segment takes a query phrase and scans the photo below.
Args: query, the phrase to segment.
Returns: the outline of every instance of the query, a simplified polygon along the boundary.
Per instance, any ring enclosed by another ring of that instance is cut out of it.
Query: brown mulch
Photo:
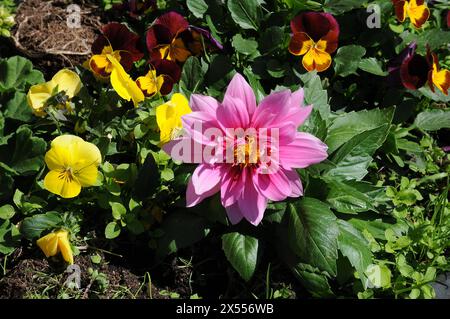
[[[19,5],[16,16],[16,25],[12,33],[12,39],[17,49],[26,56],[32,59],[37,64],[39,68],[51,73],[63,66],[69,67],[83,63],[88,58],[91,53],[91,46],[98,33],[102,23],[101,9],[94,4],[87,1],[70,1],[54,0],[50,1],[30,0],[25,0]],[[70,15],[73,11],[69,12],[67,7],[71,4],[79,5],[80,11],[80,27],[70,27]]]
[[[34,258],[27,258],[19,261],[4,277],[0,279],[0,299],[12,299],[35,298],[38,296],[52,299],[57,298],[61,291],[65,288],[64,284],[69,274],[64,272],[64,266],[59,262],[53,262],[46,259]],[[129,299],[133,298],[144,299],[150,297],[149,288],[147,283],[143,284],[143,278],[134,274],[129,270],[121,266],[111,265],[103,262],[99,265],[93,264],[89,256],[78,256],[75,263],[80,267],[81,275],[81,288],[78,290],[79,298],[83,299],[98,298],[104,299],[113,298],[124,298]],[[99,291],[97,284],[92,278],[88,271],[89,268],[95,269],[106,276],[108,283],[107,288],[103,291]],[[153,283],[151,287],[151,298],[162,299],[168,298],[159,294],[159,290]],[[126,286],[126,291],[122,288]]]

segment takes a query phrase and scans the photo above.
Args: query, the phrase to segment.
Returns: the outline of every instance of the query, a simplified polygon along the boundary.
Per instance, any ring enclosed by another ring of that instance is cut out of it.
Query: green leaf
[[[361,280],[365,283],[365,272],[367,268],[372,262],[373,257],[371,252],[369,248],[369,244],[360,231],[355,228],[349,223],[343,220],[338,221],[340,232],[338,240],[339,249],[343,255],[347,257],[351,264],[357,271]]]
[[[443,128],[450,128],[450,109],[435,109],[431,110],[427,110],[420,113],[417,116],[414,123],[417,127],[425,131],[435,131],[439,130]]]
[[[373,198],[361,192],[355,188],[349,183],[343,182],[336,180],[331,180],[327,182],[330,188],[327,197],[327,202],[337,211],[341,213],[346,213],[355,214],[361,212],[365,212],[369,210],[377,211],[373,203]]]
[[[57,212],[48,212],[44,214],[37,214],[31,217],[28,217],[23,220],[20,227],[20,231],[24,237],[30,240],[40,237],[42,232],[46,230],[50,230],[59,226],[62,222],[61,215]]]
[[[339,15],[348,11],[350,11],[354,9],[363,7],[366,2],[367,4],[367,1],[355,0],[326,0],[324,6],[326,11],[336,15]]]
[[[304,85],[303,84],[305,103],[307,105],[313,105],[314,110],[318,110],[322,119],[328,123],[330,114],[330,106],[328,102],[328,96],[327,91],[323,89],[320,77],[318,76],[316,71],[312,71],[314,72],[309,72],[302,75],[300,77]]]
[[[257,52],[258,44],[259,43],[254,40],[254,38],[244,39],[241,34],[238,34],[233,37],[232,41],[232,45],[236,50],[236,51],[245,55],[251,55]]]
[[[381,264],[379,265],[375,265],[373,264],[369,266],[365,272],[369,282],[369,287],[382,288],[389,288],[391,285],[391,272],[387,266]]]
[[[288,204],[288,234],[291,247],[297,255],[301,258],[302,262],[309,264],[322,270],[327,272],[331,275],[336,275],[337,241],[339,230],[336,218],[327,205],[319,200],[312,198],[305,197],[294,203]]]
[[[161,226],[164,235],[157,239],[157,249],[156,253],[159,260],[163,258],[168,254],[175,252],[179,249],[189,246],[197,242],[209,234],[209,224],[206,219],[195,214],[190,213],[186,211],[178,212],[171,213],[164,217],[163,223]],[[180,225],[183,225],[183,231],[180,231]]]
[[[244,280],[249,281],[255,272],[258,259],[258,239],[253,237],[235,232],[222,235],[222,248],[228,260]]]
[[[2,219],[7,220],[11,218],[15,215],[15,211],[14,207],[8,204],[0,207],[0,219]]]
[[[259,22],[261,17],[261,11],[260,6],[257,0],[228,0],[228,8],[231,14],[232,18],[241,28],[246,29],[251,29],[258,30],[259,26]]]
[[[350,45],[346,46],[343,46],[339,48],[336,55],[333,60],[334,60],[334,67],[336,75],[341,75],[339,76],[345,77],[352,74],[356,74],[361,58],[365,55],[366,51],[364,47],[357,45]]]
[[[204,72],[201,66],[199,59],[195,56],[191,56],[185,61],[183,68],[180,81],[180,89],[182,89],[185,94],[189,94],[197,92],[199,90],[202,83],[203,82]]]
[[[196,18],[203,18],[204,15],[208,9],[208,4],[203,0],[187,0],[186,3],[188,8],[193,14]]]
[[[389,131],[390,124],[386,124],[377,128],[363,132],[355,136],[340,148],[330,160],[336,165],[328,171],[325,176],[335,178],[339,180],[360,180],[368,173],[367,169],[369,165],[373,160],[372,156],[377,149],[382,145],[386,138]]]
[[[108,239],[113,239],[119,236],[121,231],[121,229],[117,222],[112,222],[108,223],[105,229],[105,237]]]
[[[120,202],[118,201],[110,201],[109,204],[111,207],[112,211],[112,215],[115,220],[120,220],[126,215],[127,211],[126,207]]]
[[[5,117],[8,118],[25,122],[31,122],[34,118],[33,114],[30,108],[27,103],[26,94],[20,91],[16,91],[13,98],[8,101],[5,105]]]
[[[325,142],[328,146],[328,151],[330,154],[337,150],[341,145],[349,141],[353,137],[365,131],[371,130],[380,126],[386,123],[391,123],[394,113],[394,108],[390,108],[388,109],[382,109],[364,110],[356,112],[345,113],[335,118],[328,129],[327,138]]]
[[[378,60],[372,57],[370,58],[366,58],[361,60],[359,63],[358,67],[362,70],[366,72],[380,76],[385,76],[389,73],[387,71],[383,71],[383,70]]]
[[[160,175],[158,169],[158,167],[152,154],[148,153],[143,165],[139,170],[134,186],[133,193],[137,199],[144,200],[144,199],[153,195],[159,185],[160,179]]]
[[[31,61],[25,58],[18,56],[13,56],[12,58],[6,59],[0,61],[0,93],[5,92],[11,90],[22,90],[26,89],[30,85],[41,83],[45,81],[42,73],[38,70],[34,70]]]
[[[13,138],[9,140],[7,145],[0,146],[0,161],[9,166],[12,172],[23,175],[29,175],[39,171],[44,164],[44,155],[47,145],[45,141],[41,138],[32,136],[32,131],[28,128],[22,125],[16,132]]]
[[[297,279],[301,282],[303,287],[311,293],[313,297],[320,298],[329,298],[333,296],[333,293],[329,284],[327,278],[319,269],[307,264],[299,263],[290,269],[294,274]]]
[[[263,88],[260,82],[253,72],[251,71],[247,68],[244,69],[244,74],[249,82],[250,86],[251,86],[255,93],[257,103],[259,103],[265,97],[265,93]]]

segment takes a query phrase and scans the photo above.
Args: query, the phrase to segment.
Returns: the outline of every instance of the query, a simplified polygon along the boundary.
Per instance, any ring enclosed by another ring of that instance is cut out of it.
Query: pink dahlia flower
[[[190,105],[193,112],[182,117],[184,136],[165,145],[164,149],[174,158],[187,162],[200,164],[195,170],[188,184],[186,198],[188,207],[192,207],[208,197],[220,191],[222,203],[232,224],[236,224],[244,218],[254,225],[258,225],[262,219],[269,200],[280,201],[290,197],[298,197],[303,195],[303,187],[295,168],[303,168],[322,161],[327,158],[327,146],[317,138],[310,134],[297,131],[312,111],[312,106],[303,106],[303,89],[293,92],[286,90],[273,93],[263,99],[257,107],[254,91],[240,74],[236,74],[228,86],[222,104],[212,97],[195,94],[191,96]],[[253,132],[248,135],[232,134],[237,128]],[[185,147],[182,156],[174,150],[184,143]],[[209,157],[204,155],[207,149],[213,149]],[[214,128],[214,136],[205,132]],[[261,135],[267,135],[265,140]]]

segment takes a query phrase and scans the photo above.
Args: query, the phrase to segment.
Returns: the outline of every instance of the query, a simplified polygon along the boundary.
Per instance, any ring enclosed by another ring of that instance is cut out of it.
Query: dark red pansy
[[[446,19],[447,23],[447,27],[450,28],[450,10],[447,11]]]
[[[172,11],[163,15],[156,19],[154,23],[147,32],[146,39],[147,47],[150,52],[157,47],[161,45],[167,45],[171,44],[174,39],[178,36],[178,34],[188,29],[189,25],[186,19],[177,12]]]
[[[176,63],[172,61],[166,60],[158,60],[153,63],[153,65],[156,71],[157,76],[162,75],[166,75],[165,80],[163,84],[160,89],[160,93],[163,95],[167,95],[172,91],[173,85],[179,81],[181,76],[181,70],[180,66]]]
[[[427,82],[429,70],[430,70],[431,66],[427,58],[416,53],[417,43],[413,42],[401,51],[399,55],[388,63],[388,70],[389,74],[388,78],[388,82],[391,86],[404,87],[413,90],[415,90],[421,87]]]

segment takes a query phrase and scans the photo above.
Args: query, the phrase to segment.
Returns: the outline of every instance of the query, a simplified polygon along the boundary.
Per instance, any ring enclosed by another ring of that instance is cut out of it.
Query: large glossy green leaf
[[[222,235],[222,248],[228,260],[244,280],[249,281],[254,273],[257,265],[259,244],[257,239],[251,236],[235,232]]]
[[[374,129],[384,124],[391,123],[394,112],[394,108],[382,109],[384,110],[379,109],[365,110],[354,112],[345,113],[335,118],[329,128],[326,140],[326,143],[329,147],[328,152],[332,153],[353,137],[365,131]]]
[[[16,91],[12,99],[7,102],[5,106],[6,111],[5,112],[5,117],[8,118],[18,120],[24,122],[29,122],[35,118],[30,108],[27,103],[26,94],[20,91]]]
[[[327,272],[331,275],[336,275],[337,243],[337,238],[339,234],[338,226],[334,215],[326,204],[316,199],[305,197],[297,202],[289,204],[287,212],[288,224],[288,234],[291,247],[296,254],[300,257],[301,261]]]
[[[389,130],[390,125],[388,123],[377,128],[363,132],[355,136],[340,148],[330,160],[336,165],[326,173],[326,177],[331,177],[340,180],[360,180],[368,173],[367,169],[369,165],[373,160],[372,156],[377,149],[382,145],[385,140]]]
[[[320,298],[329,298],[334,295],[328,282],[328,279],[326,275],[322,273],[319,269],[307,264],[299,263],[294,266],[291,269],[297,279],[302,283],[303,287],[309,291],[313,297]]]
[[[32,174],[40,170],[44,163],[43,157],[47,146],[46,142],[41,138],[36,137],[32,135],[32,131],[28,128],[22,125],[16,132],[13,138],[9,139],[7,145],[0,146],[0,162],[3,163],[3,168],[14,174],[20,174],[25,175]]]
[[[372,254],[369,248],[369,244],[363,236],[360,231],[355,228],[349,223],[342,220],[338,221],[340,232],[338,239],[339,250],[343,255],[347,257],[351,264],[357,271],[361,280],[364,283],[365,274],[364,273],[369,265],[371,264],[373,259]]]
[[[32,63],[27,59],[19,56],[15,56],[8,59],[0,60],[0,93],[11,90],[22,90],[27,88],[27,86],[38,83],[44,82],[44,78],[41,72],[33,69]]]
[[[422,112],[418,114],[415,120],[414,124],[419,128],[426,131],[435,131],[439,130],[443,128],[450,128],[450,109],[434,109],[432,110],[427,110]]]
[[[377,201],[376,199],[385,189],[381,187],[378,188],[369,184],[366,184],[362,182],[348,181],[347,182],[330,179],[328,182],[329,191],[327,197],[327,202],[336,210],[341,213],[348,214],[355,214],[368,211],[368,210],[377,211]],[[357,188],[361,188],[367,186],[367,192]],[[362,187],[357,187],[361,185]]]
[[[257,0],[228,0],[228,8],[231,13],[232,18],[241,28],[246,29],[251,29],[258,30],[261,15],[261,10]]]
[[[59,225],[62,221],[61,216],[58,212],[48,212],[44,214],[37,214],[31,217],[26,217],[23,221],[20,228],[21,234],[25,237],[31,240],[40,237],[41,233],[45,230],[50,230],[55,227]]]

